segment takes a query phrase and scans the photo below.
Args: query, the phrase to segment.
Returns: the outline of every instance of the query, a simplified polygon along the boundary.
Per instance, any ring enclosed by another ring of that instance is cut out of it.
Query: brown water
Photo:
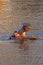
[[[27,40],[26,43],[26,48],[21,47],[23,48],[21,48],[19,43],[17,42],[15,43],[14,41],[10,40],[6,40],[6,35],[7,36],[8,36],[15,30],[21,29],[20,28],[22,25],[22,23],[27,22],[31,23],[32,28],[30,32],[26,34],[28,35],[32,35],[33,34],[39,36],[43,38],[43,0],[30,0],[32,1],[28,0],[11,0],[13,1],[7,0],[0,0],[0,65],[43,65],[43,39],[37,40],[32,40],[34,41],[30,40]],[[4,38],[5,40],[3,40]]]

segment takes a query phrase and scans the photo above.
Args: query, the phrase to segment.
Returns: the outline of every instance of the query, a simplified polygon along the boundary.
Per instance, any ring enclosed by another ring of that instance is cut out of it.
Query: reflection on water
[[[3,33],[8,31],[9,30],[10,30],[11,26],[10,25],[12,22],[12,18],[11,14],[12,8],[11,10],[12,6],[11,8],[11,2],[6,0],[0,0],[0,33]],[[8,28],[9,28],[10,29],[8,29]]]
[[[43,51],[42,53],[43,49],[43,40],[25,40],[18,43],[18,41],[16,41],[16,44],[14,40],[0,40],[0,52],[1,56],[0,54],[1,61],[0,59],[1,63],[1,65],[10,65],[8,64],[12,65],[16,64],[14,65],[25,65],[23,64],[27,65],[30,64],[28,65],[39,64],[39,65],[42,64],[43,65]],[[25,43],[26,45],[26,47],[22,45]],[[40,36],[41,34],[37,34],[37,36]],[[36,35],[35,33],[34,35]],[[19,39],[19,41],[20,41],[20,40]],[[25,42],[24,43],[24,41],[25,41]],[[5,61],[6,61],[6,62],[5,63]],[[43,34],[42,34],[42,35],[43,35]]]
[[[43,0],[30,0],[32,1],[28,0],[11,0],[13,1],[9,0],[0,0],[0,65],[29,65],[27,64],[32,65],[43,65],[43,40],[28,40],[18,43],[18,42],[17,40],[16,44],[14,40],[5,40],[9,38],[6,36],[11,35],[9,34],[13,32],[11,31],[17,30],[21,27],[23,22],[27,22],[31,23],[32,27],[32,29],[29,34],[28,32],[27,35],[35,35],[41,37],[43,37],[43,32],[42,34],[43,30]],[[21,44],[25,42],[26,44],[26,49],[24,49],[24,47],[21,48],[20,46],[24,46]]]

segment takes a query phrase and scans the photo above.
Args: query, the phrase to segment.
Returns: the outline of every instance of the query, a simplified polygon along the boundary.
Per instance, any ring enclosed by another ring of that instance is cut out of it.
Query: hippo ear
[[[23,26],[31,26],[31,24],[29,23],[23,23]]]

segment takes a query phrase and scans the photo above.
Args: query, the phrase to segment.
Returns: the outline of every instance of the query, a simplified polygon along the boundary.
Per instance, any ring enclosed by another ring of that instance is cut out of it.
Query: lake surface
[[[9,0],[0,0],[0,65],[43,65],[43,0],[30,0],[32,1],[28,0],[11,0],[13,1]],[[34,35],[40,37],[40,39],[34,40],[27,40],[25,41],[26,45],[26,48],[20,45],[22,44],[17,42],[19,41],[15,42],[14,40],[6,40],[14,31],[15,30],[19,30],[22,25],[22,23],[24,23],[27,22],[31,24],[32,27],[31,30],[26,34],[30,36],[30,35]]]

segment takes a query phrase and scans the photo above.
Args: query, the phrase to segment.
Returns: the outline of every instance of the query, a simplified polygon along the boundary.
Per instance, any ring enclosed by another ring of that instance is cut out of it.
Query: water
[[[28,0],[11,0],[13,1],[9,0],[0,0],[0,65],[43,65],[43,0],[30,0],[32,1]],[[30,23],[32,27],[31,31],[26,34],[29,35],[35,35],[39,37],[41,37],[41,39],[35,40],[27,40],[25,41],[26,45],[26,48],[23,48],[23,45],[21,49],[20,45],[21,47],[20,43],[17,42],[19,41],[15,42],[14,40],[5,40],[9,38],[8,37],[12,34],[14,30],[16,30],[20,29],[21,25],[22,27],[22,23],[23,23],[26,22]]]

